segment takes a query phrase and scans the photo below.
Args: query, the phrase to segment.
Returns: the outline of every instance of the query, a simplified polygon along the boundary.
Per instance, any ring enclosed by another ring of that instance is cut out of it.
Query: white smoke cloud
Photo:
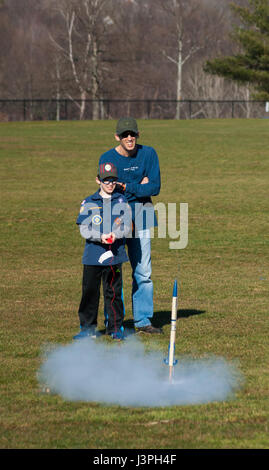
[[[135,407],[140,406],[155,407],[164,406],[207,403],[214,401],[221,401],[231,398],[242,382],[242,377],[236,366],[219,357],[210,357],[198,360],[187,358],[178,358],[178,363],[174,368],[173,384],[169,383],[168,376],[168,368],[163,361],[163,354],[155,352],[146,353],[143,344],[136,338],[129,337],[125,342],[113,344],[105,344],[101,341],[95,341],[89,338],[66,345],[47,348],[38,375],[39,382],[49,388],[51,392],[61,395],[65,400],[76,401],[89,401]]]

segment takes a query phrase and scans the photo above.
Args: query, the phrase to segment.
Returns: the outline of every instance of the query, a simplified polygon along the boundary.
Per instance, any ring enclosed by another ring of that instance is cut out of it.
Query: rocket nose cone
[[[177,297],[177,280],[174,281],[173,292],[173,297]]]

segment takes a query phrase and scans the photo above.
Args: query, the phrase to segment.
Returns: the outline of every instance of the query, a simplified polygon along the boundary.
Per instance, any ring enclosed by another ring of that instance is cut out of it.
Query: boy
[[[113,164],[106,162],[99,166],[96,182],[100,185],[100,189],[82,202],[79,215],[76,222],[80,227],[80,234],[86,239],[84,252],[82,260],[83,268],[82,295],[78,313],[80,321],[80,331],[73,339],[80,339],[91,336],[96,337],[97,320],[100,294],[101,278],[103,283],[104,304],[108,317],[107,332],[113,339],[120,340],[124,339],[122,324],[124,316],[124,309],[122,299],[122,263],[128,261],[125,249],[125,239],[131,231],[132,217],[130,208],[124,195],[115,189],[118,178],[117,169]]]

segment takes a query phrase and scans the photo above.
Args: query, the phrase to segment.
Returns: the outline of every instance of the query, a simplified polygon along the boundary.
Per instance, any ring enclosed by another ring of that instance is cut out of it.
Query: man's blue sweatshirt
[[[156,217],[152,203],[151,196],[159,195],[161,184],[159,161],[158,156],[154,148],[143,145],[137,145],[137,150],[134,156],[127,157],[120,155],[115,148],[109,150],[100,156],[99,165],[103,163],[113,163],[117,168],[119,181],[126,184],[126,189],[124,193],[132,210],[133,221],[141,220],[134,216],[144,210],[143,219],[143,228],[140,223],[135,223],[138,229],[145,229],[157,224]],[[145,184],[139,184],[146,175],[150,181]]]

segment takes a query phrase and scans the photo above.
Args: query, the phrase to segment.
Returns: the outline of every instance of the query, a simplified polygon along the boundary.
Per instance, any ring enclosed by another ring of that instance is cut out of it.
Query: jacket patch
[[[102,222],[102,217],[99,215],[94,215],[92,219],[92,223],[95,225],[100,225]]]

